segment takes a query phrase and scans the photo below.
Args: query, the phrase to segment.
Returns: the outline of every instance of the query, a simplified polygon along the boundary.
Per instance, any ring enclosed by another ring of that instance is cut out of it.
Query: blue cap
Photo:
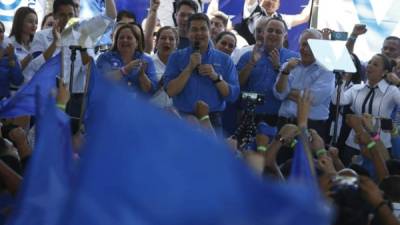
[[[268,124],[264,122],[260,122],[257,127],[257,133],[260,134],[266,135],[270,137],[274,137],[277,133],[277,129],[276,127],[272,127],[268,125]]]

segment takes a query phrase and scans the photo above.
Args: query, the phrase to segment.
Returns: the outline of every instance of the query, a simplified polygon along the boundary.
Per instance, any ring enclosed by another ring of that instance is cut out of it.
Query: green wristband
[[[294,148],[296,146],[297,142],[297,141],[295,138],[290,145],[291,148]]]
[[[56,104],[56,106],[60,109],[64,111],[66,110],[66,105],[62,104]]]
[[[328,152],[323,148],[318,150],[317,150],[315,154],[318,159],[319,157],[326,154]]]
[[[268,151],[268,148],[265,146],[258,146],[257,149],[257,151],[264,152]]]
[[[199,119],[200,121],[209,120],[209,116],[207,115],[205,116],[204,116]]]
[[[375,141],[371,141],[367,146],[367,150],[368,149],[370,150],[376,146],[376,142]]]

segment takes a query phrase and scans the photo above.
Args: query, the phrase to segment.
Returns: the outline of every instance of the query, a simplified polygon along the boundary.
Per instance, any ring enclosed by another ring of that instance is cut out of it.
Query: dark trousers
[[[72,94],[69,101],[68,102],[66,108],[66,112],[70,117],[71,130],[72,134],[76,134],[79,130],[80,129],[79,125],[81,113],[82,106],[84,94]]]

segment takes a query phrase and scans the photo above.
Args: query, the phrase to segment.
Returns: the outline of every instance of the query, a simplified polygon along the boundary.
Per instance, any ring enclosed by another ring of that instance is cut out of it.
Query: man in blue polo
[[[210,22],[207,16],[201,13],[198,13],[191,16],[188,23],[189,29],[189,39],[191,43],[191,47],[179,50],[172,54],[169,58],[164,75],[165,79],[164,86],[168,95],[173,98],[174,105],[182,115],[193,114],[196,102],[201,100],[208,104],[210,113],[210,120],[215,129],[219,130],[221,126],[221,112],[225,109],[226,101],[232,102],[237,99],[239,92],[239,86],[236,69],[233,62],[229,56],[215,49],[212,45],[210,37]]]
[[[277,78],[281,66],[291,58],[297,58],[300,56],[295,52],[282,47],[283,45],[284,38],[287,34],[287,27],[284,21],[279,18],[270,18],[265,23],[263,30],[263,34],[264,38],[263,42],[257,42],[252,51],[245,53],[240,59],[237,65],[241,90],[247,92],[256,92],[265,96],[264,104],[257,106],[256,111],[256,122],[266,121],[270,126],[275,126],[278,118],[278,112],[282,101],[278,99],[273,95],[273,87]]]

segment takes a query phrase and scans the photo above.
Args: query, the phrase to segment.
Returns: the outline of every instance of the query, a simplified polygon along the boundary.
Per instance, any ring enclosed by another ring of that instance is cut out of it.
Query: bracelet
[[[297,141],[295,138],[290,145],[291,148],[294,148],[296,146],[297,142]]]
[[[376,142],[374,141],[372,141],[367,145],[367,149],[370,150],[376,146]]]
[[[258,146],[257,149],[257,151],[264,152],[265,152],[269,149],[265,146]]]
[[[204,116],[199,119],[200,121],[209,120],[209,115],[206,115]]]
[[[377,133],[371,138],[375,141],[379,141],[380,140],[380,136],[379,133]]]
[[[318,159],[319,157],[326,154],[328,152],[323,148],[318,150],[317,150],[315,154]]]
[[[380,208],[384,206],[385,205],[387,205],[387,201],[385,200],[384,200],[378,204],[375,208],[374,210],[374,214],[376,214]]]
[[[66,110],[66,105],[62,104],[56,104],[56,106],[60,109],[64,111]]]
[[[352,35],[347,39],[351,41],[356,41],[357,37],[357,36]]]
[[[128,74],[124,66],[120,68],[120,71],[123,75],[127,75]]]

